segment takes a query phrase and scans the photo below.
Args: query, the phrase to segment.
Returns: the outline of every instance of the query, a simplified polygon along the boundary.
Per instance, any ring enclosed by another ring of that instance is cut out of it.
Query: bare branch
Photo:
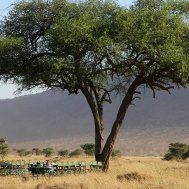
[[[135,97],[133,97],[132,100],[133,101],[136,99],[141,99],[141,97],[137,96]]]
[[[174,86],[169,86],[167,87],[157,83],[153,83],[153,86],[157,87],[163,90],[169,92],[167,93],[171,94],[170,89],[174,89]]]
[[[155,90],[153,86],[149,84],[148,85],[152,91],[153,93],[153,98],[155,98],[155,94],[156,96],[155,91]]]
[[[139,91],[135,91],[134,94],[143,94]]]

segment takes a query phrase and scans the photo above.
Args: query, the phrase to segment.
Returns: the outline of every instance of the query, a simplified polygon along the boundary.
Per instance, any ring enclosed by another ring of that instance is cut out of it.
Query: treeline
[[[80,148],[78,148],[72,151],[70,151],[66,149],[61,149],[63,150],[56,151],[52,148],[48,147],[48,148],[41,149],[37,148],[33,148],[33,149],[29,151],[25,149],[13,149],[19,156],[24,157],[22,156],[34,155],[38,156],[40,155],[44,155],[45,157],[49,157],[53,155],[57,155],[63,157],[71,157],[83,155],[83,154],[89,156],[94,156],[95,154],[95,145],[93,144],[83,144],[85,145],[81,145]],[[114,149],[111,156],[114,157],[116,157],[121,156],[121,152],[119,150],[115,149]]]
[[[70,157],[79,156],[84,154],[88,156],[94,156],[95,154],[95,145],[93,144],[83,144],[78,148],[72,151],[70,151],[66,149],[64,149],[57,151],[50,147],[42,149],[36,148],[36,147],[31,150],[25,149],[13,149],[14,152],[21,157],[32,155],[37,155],[35,156],[44,155],[45,157],[49,157],[53,155],[57,155],[63,157]],[[0,155],[2,159],[6,157],[10,151],[10,148],[8,144],[8,140],[5,138],[0,138]],[[111,156],[112,158],[121,156],[121,154],[120,150],[116,149],[115,148],[112,152]]]
[[[21,157],[32,155],[36,155],[37,156],[42,155],[46,157],[49,157],[53,155],[57,155],[63,157],[76,157],[81,155],[94,156],[95,154],[95,144],[83,144],[85,145],[80,145],[80,147],[72,151],[67,150],[69,149],[64,149],[57,151],[56,151],[52,148],[48,147],[48,148],[41,149],[37,148],[33,148],[32,150],[24,149],[13,149],[14,153],[15,152]],[[189,145],[187,144],[177,142],[175,143],[170,143],[169,146],[168,152],[164,155],[163,160],[168,160],[166,161],[173,160],[178,160],[176,161],[184,160],[188,158],[189,158]],[[6,137],[4,138],[0,138],[0,158],[3,159],[9,154],[11,150],[10,149],[7,138]],[[112,158],[121,156],[121,154],[120,150],[116,149],[113,149],[111,156]]]

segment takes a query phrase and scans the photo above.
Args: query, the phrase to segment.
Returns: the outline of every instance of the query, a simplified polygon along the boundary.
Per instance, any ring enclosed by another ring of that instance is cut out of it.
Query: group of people
[[[49,161],[51,160],[45,160],[47,161],[42,163],[44,164],[39,163],[41,162],[36,162],[36,164],[31,164],[28,168],[29,172],[30,170],[33,175],[35,174],[39,174],[52,173],[54,172],[53,164],[54,163]]]

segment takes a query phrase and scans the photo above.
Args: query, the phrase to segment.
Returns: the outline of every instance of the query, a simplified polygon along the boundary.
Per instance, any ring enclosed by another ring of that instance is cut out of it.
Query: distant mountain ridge
[[[60,91],[47,91],[39,94],[18,97],[13,99],[0,100],[0,137],[7,136],[9,141],[13,147],[30,147],[30,148],[38,146],[44,147],[48,145],[52,146],[58,149],[63,148],[74,148],[85,142],[94,142],[94,129],[92,115],[86,101],[82,95],[69,95]],[[181,141],[189,144],[189,89],[183,89],[181,90],[173,91],[173,95],[162,93],[158,93],[156,99],[153,99],[151,93],[147,91],[142,97],[142,99],[135,102],[135,106],[131,106],[123,124],[122,128],[117,140],[116,145],[124,154],[133,155],[144,155],[151,154],[158,155],[163,153],[167,150],[169,142],[174,142]],[[110,105],[108,103],[105,107],[105,119],[106,133],[108,133],[111,126],[116,115],[117,108],[120,103],[120,97],[113,97],[114,103]]]

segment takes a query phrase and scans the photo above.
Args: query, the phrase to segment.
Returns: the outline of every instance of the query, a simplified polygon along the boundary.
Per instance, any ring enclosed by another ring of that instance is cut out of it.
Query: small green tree
[[[32,152],[25,149],[15,149],[16,153],[21,157],[23,157],[31,154]]]
[[[93,156],[95,153],[95,144],[85,144],[80,146],[83,150],[86,155]]]
[[[73,151],[69,154],[70,157],[77,156],[81,155],[82,154],[82,150],[81,149],[77,149]]]
[[[42,151],[38,148],[33,148],[32,150],[32,154],[36,154],[34,155],[38,156],[42,154]]]
[[[54,152],[53,148],[46,148],[42,150],[42,154],[46,155],[45,156],[45,157],[49,157],[52,156],[52,155]]]
[[[111,156],[112,158],[121,157],[121,151],[117,149],[113,149]]]
[[[30,151],[26,150],[24,156],[27,156],[32,154],[32,151]]]
[[[188,158],[187,157],[188,152],[187,154],[188,150],[189,152],[189,145],[177,142],[178,143],[173,143],[169,144],[169,148],[168,153],[165,154],[163,160],[180,160]]]
[[[69,151],[67,150],[60,150],[59,152],[58,150],[58,155],[63,157],[67,157],[69,155]]]
[[[0,155],[1,159],[5,159],[3,158],[8,155],[9,149],[9,147],[8,142],[6,138],[0,138]]]
[[[16,152],[20,157],[25,156],[25,149],[15,149]]]

